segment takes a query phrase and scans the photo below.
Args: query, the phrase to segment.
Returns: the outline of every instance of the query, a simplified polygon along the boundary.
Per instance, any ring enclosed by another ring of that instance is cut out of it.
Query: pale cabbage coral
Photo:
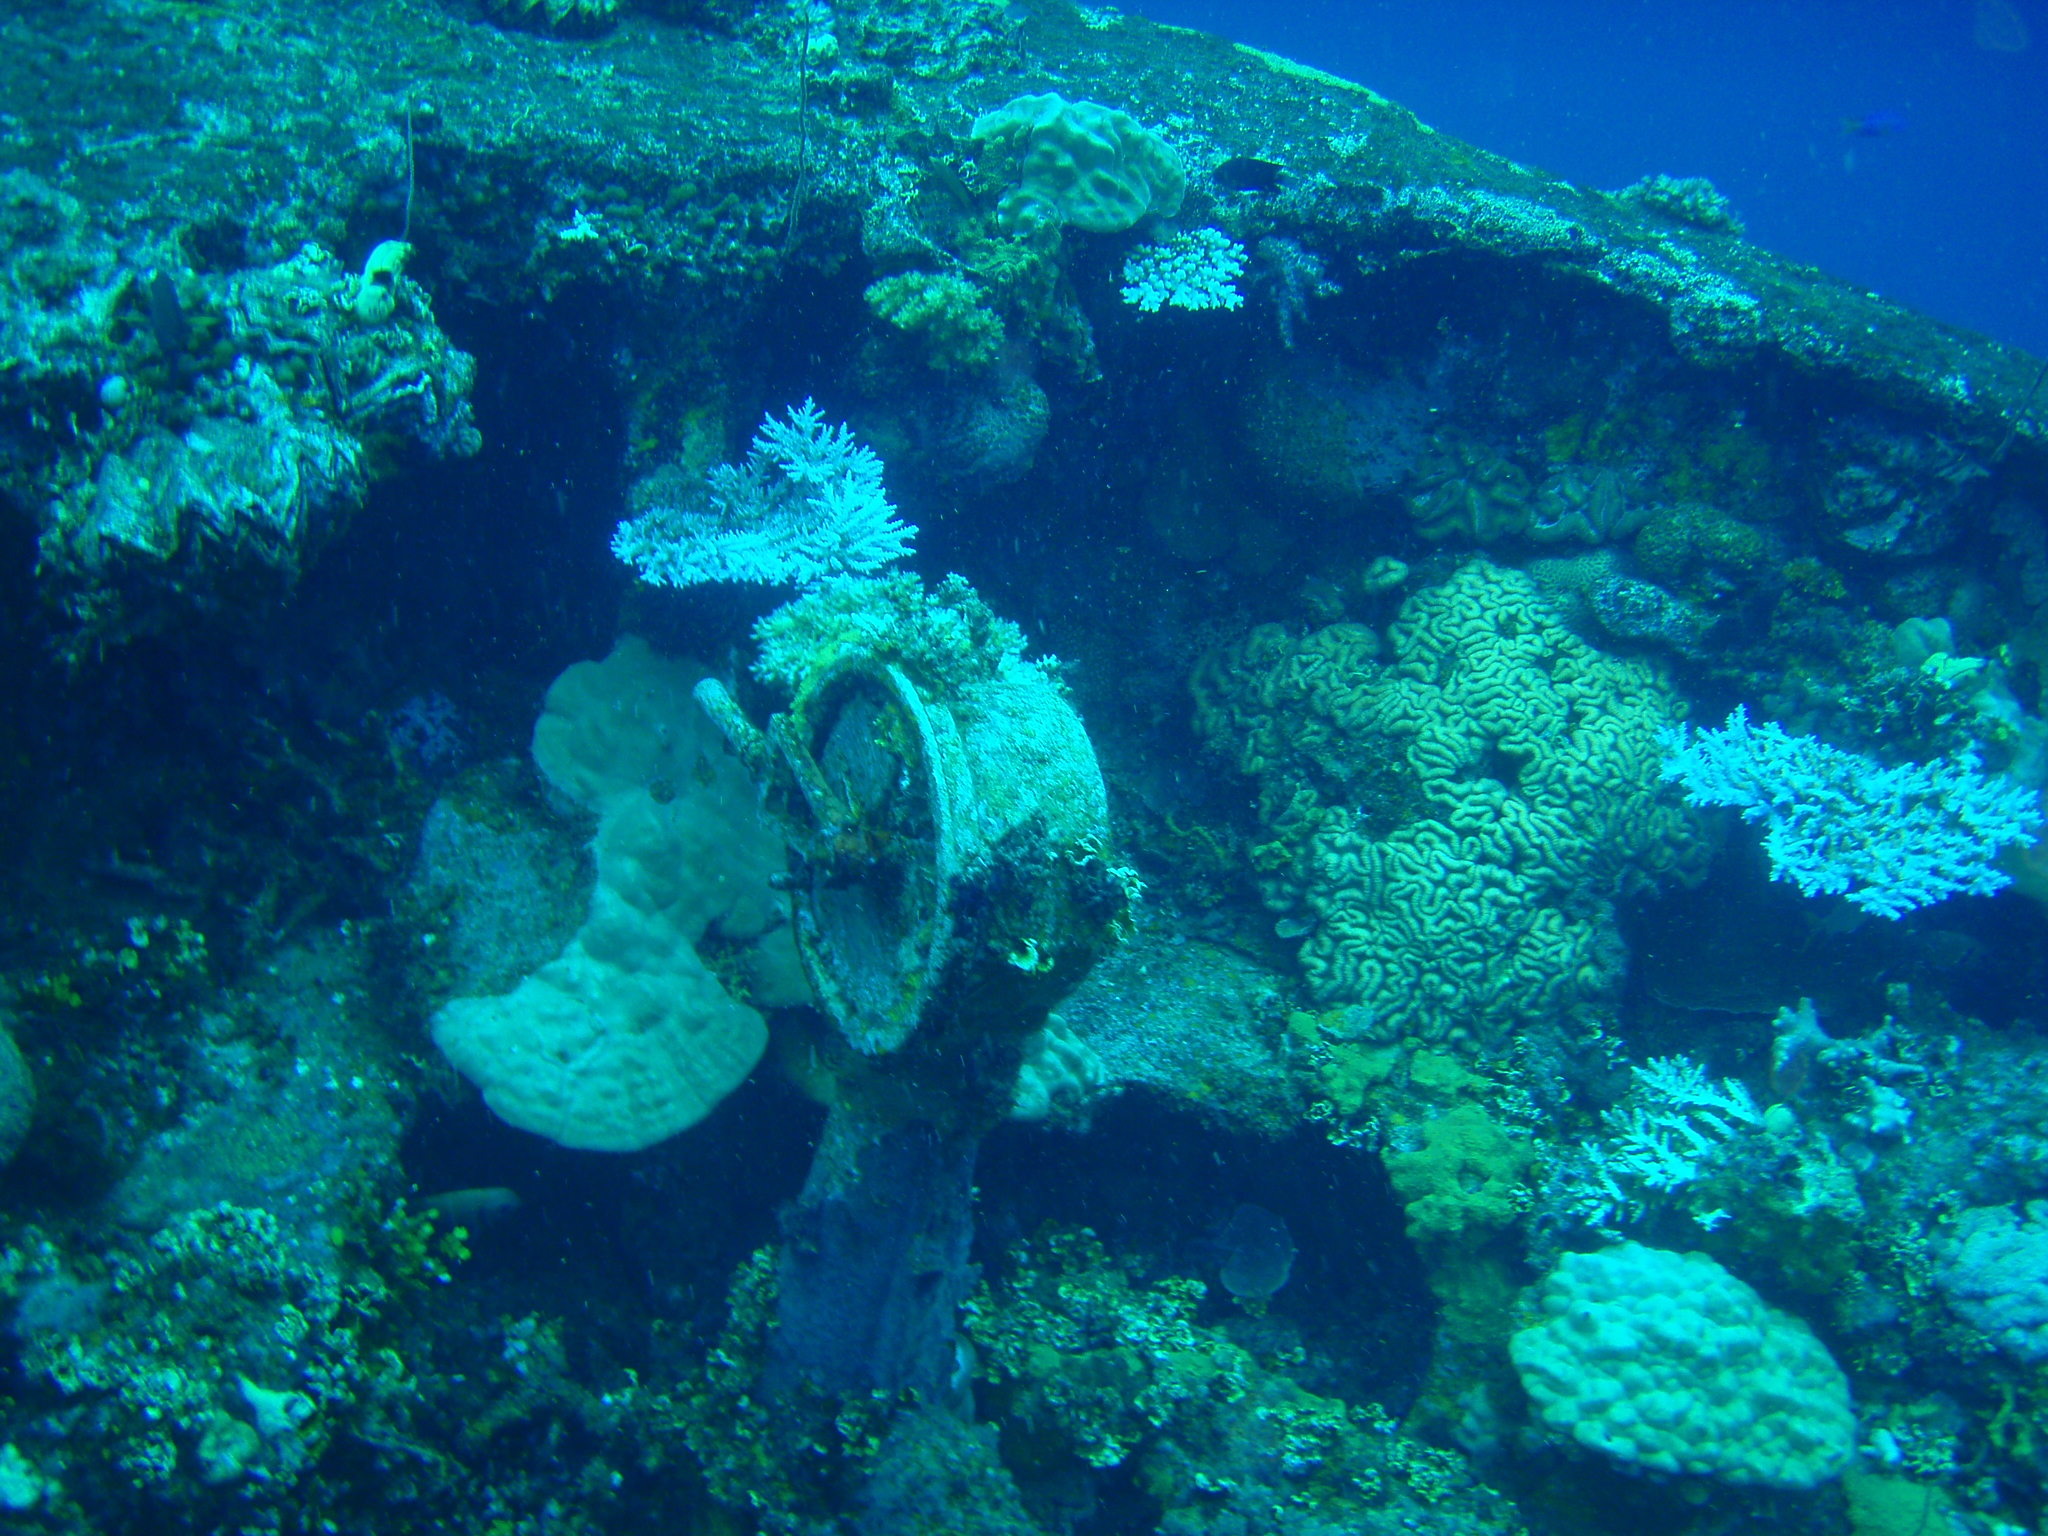
[[[750,1001],[769,1006],[804,997],[780,903],[769,882],[784,860],[781,840],[760,814],[752,788],[690,696],[702,669],[659,657],[630,636],[605,661],[574,663],[552,686],[534,736],[533,756],[553,790],[598,817],[593,853],[597,877],[586,922],[560,953],[503,995],[453,998],[433,1015],[433,1039],[502,1120],[568,1147],[603,1151],[639,1151],[696,1124],[749,1074],[766,1045],[762,1014],[727,991],[726,982],[743,976]],[[699,944],[718,950],[728,962],[722,977],[699,955]]]

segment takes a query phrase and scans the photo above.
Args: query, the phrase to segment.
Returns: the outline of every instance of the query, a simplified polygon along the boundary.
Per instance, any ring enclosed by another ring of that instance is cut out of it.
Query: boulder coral
[[[1055,93],[1021,96],[976,118],[970,135],[1012,183],[1001,197],[996,218],[1013,235],[1032,235],[1069,225],[1090,233],[1108,234],[1127,230],[1148,216],[1170,218],[1179,211],[1186,185],[1185,170],[1177,153],[1160,136],[1123,112],[1089,101],[1068,102]]]

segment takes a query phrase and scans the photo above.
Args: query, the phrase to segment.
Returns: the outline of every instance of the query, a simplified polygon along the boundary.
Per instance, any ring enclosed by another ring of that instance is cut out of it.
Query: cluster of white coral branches
[[[618,527],[612,542],[613,552],[652,584],[681,587],[707,582],[751,582],[809,587],[834,577],[871,574],[910,554],[916,527],[901,520],[884,491],[881,460],[845,427],[828,425],[813,401],[808,398],[781,420],[765,419],[743,464],[720,464],[706,476],[702,500],[663,502]]]

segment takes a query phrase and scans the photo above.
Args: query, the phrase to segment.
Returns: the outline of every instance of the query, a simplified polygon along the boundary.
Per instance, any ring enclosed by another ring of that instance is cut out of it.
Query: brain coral
[[[1269,906],[1313,919],[1300,956],[1310,987],[1323,1003],[1364,1005],[1384,1038],[1469,1039],[1496,1045],[1516,1029],[1612,992],[1625,959],[1612,904],[1667,878],[1696,878],[1706,853],[1682,808],[1658,798],[1659,730],[1677,720],[1680,707],[1654,664],[1604,655],[1567,630],[1528,576],[1477,559],[1444,583],[1411,596],[1390,631],[1391,661],[1377,663],[1371,631],[1340,625],[1297,640],[1273,625],[1204,660],[1195,677],[1199,724],[1259,782],[1267,842],[1256,851]]]

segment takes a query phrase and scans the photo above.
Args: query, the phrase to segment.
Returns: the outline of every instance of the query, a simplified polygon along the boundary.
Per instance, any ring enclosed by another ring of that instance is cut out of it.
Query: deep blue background
[[[1652,172],[1708,176],[1730,197],[1755,241],[1939,317],[2048,356],[2048,0],[1399,0],[1128,0],[1144,16],[1227,35],[1368,85],[1447,133],[1581,184],[1613,190]],[[1979,6],[2003,4],[2019,16],[2031,39],[2021,53],[1990,51],[1973,38]],[[1874,139],[1845,134],[1843,120],[1878,112],[1897,114],[1904,126]]]

